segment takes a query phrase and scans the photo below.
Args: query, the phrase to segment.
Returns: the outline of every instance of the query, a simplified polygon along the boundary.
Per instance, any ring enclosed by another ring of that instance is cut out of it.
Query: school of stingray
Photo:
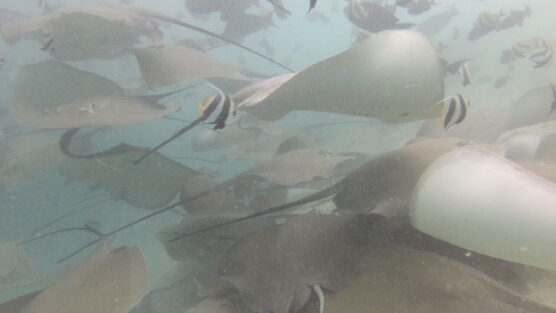
[[[556,2],[548,0],[161,0],[80,1],[76,0],[4,0],[0,4],[0,313],[428,313],[556,313],[556,70],[554,56],[556,41],[552,32]]]

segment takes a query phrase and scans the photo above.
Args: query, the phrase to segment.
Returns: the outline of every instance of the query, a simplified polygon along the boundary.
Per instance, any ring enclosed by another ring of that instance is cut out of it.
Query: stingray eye
[[[206,96],[198,105],[197,112],[199,116],[203,115],[204,112],[206,108],[208,103],[210,103],[210,102],[214,96]]]

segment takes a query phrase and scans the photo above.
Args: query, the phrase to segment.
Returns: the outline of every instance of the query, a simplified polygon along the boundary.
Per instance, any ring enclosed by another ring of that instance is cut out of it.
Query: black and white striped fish
[[[443,107],[439,119],[442,124],[444,129],[446,130],[457,124],[461,123],[465,118],[467,114],[469,102],[465,97],[458,93],[447,97],[438,103],[443,103]]]
[[[535,63],[535,68],[541,67],[549,64],[553,58],[553,54],[554,52],[552,47],[546,44],[545,45],[535,52],[530,54],[529,57],[530,60]]]
[[[134,162],[135,164],[139,163],[149,155],[188,131],[192,129],[196,126],[202,123],[211,124],[215,124],[214,129],[221,129],[225,127],[227,120],[231,117],[236,115],[236,110],[234,102],[231,97],[220,90],[216,87],[209,84],[214,89],[218,90],[218,95],[206,97],[198,106],[199,112],[201,116],[189,124],[155,147],[151,149]]]
[[[468,62],[466,61],[461,64],[458,70],[462,83],[464,87],[470,84],[471,84],[471,75],[468,66]]]
[[[529,55],[533,52],[543,48],[547,46],[545,41],[541,38],[536,38],[534,39],[520,40],[516,42],[512,45],[512,50],[515,55],[519,57],[525,57]]]
[[[214,129],[221,129],[225,127],[227,120],[231,117],[236,116],[236,109],[235,104],[233,100],[230,96],[226,94],[221,91],[217,94],[218,95],[205,97],[202,102],[198,106],[198,110],[201,116],[205,118],[203,124],[215,124]]]

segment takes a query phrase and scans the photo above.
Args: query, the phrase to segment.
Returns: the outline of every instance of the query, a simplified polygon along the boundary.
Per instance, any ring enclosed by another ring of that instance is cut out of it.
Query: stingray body
[[[439,114],[441,108],[430,108],[444,96],[444,90],[441,66],[435,51],[425,37],[414,31],[384,31],[364,41],[344,52],[309,67],[289,79],[286,78],[271,85],[275,89],[266,95],[262,92],[259,97],[238,102],[238,110],[244,110],[263,120],[277,120],[292,111],[314,111],[374,117],[389,123],[401,123],[435,117]]]
[[[143,77],[148,84],[154,87],[158,87],[168,85],[189,79],[219,77],[237,80],[248,80],[248,78],[241,73],[240,69],[225,63],[207,54],[188,47],[175,45],[163,45],[165,46],[149,47],[135,50],[134,53],[138,61]]]
[[[2,27],[2,35],[5,41],[11,45],[22,39],[33,39],[44,43],[50,41],[46,49],[57,59],[69,61],[75,61],[94,58],[107,59],[112,59],[123,53],[136,42],[139,36],[146,36],[157,42],[161,40],[163,36],[156,21],[139,17],[129,10],[123,10],[121,5],[103,4],[72,9],[66,9],[60,12],[28,19],[15,23],[8,24]]]
[[[94,252],[83,260],[39,294],[23,309],[21,313],[71,313],[90,313],[97,312],[126,313],[132,310],[148,292],[147,273],[142,253],[139,249],[126,247],[114,248],[107,242],[103,242]]]
[[[310,181],[316,178],[329,178],[334,174],[333,169],[342,162],[349,159],[348,157],[333,154],[318,150],[305,148],[291,151],[278,155],[258,165],[253,166],[241,175],[252,175],[259,176],[273,183],[285,186],[290,186]]]
[[[334,185],[319,192],[296,201],[272,207],[238,219],[180,235],[172,240],[176,240],[231,224],[257,217],[293,208],[333,196],[334,202],[338,208],[367,213],[371,212],[386,216],[394,216],[407,214],[407,206],[416,183],[420,176],[430,164],[434,162],[438,157],[460,145],[468,144],[469,142],[455,138],[444,138],[440,139],[419,139],[398,150],[386,154],[363,165]],[[205,194],[211,194],[210,190]],[[181,202],[186,205],[186,201]]]
[[[31,261],[29,256],[20,245],[19,247],[16,242],[0,242],[0,290],[4,289],[22,287],[30,284],[37,280],[37,277],[32,276],[37,273],[33,270]]]
[[[431,165],[419,180],[412,197],[411,210],[412,224],[418,229],[432,236],[485,255],[551,270],[556,269],[556,256],[550,247],[554,237],[554,224],[556,211],[556,185],[530,172],[505,158],[474,146],[457,148],[444,155]]]
[[[510,115],[508,118],[506,125],[506,129],[512,129],[531,125],[543,122],[549,119],[553,119],[556,115],[553,115],[553,103],[555,99],[552,88],[549,84],[548,86],[544,86],[533,88],[527,91],[515,101],[510,111]]]
[[[510,312],[517,313],[526,308],[527,312],[553,312],[554,309],[508,288],[476,269],[451,259],[429,252],[401,247],[391,243],[374,246],[368,255],[359,260],[359,271],[357,277],[336,293],[326,295],[326,304],[323,312],[351,312],[355,313],[374,312],[380,313],[395,312],[413,312],[417,313],[442,312],[450,312],[463,313],[472,311],[477,313]],[[306,307],[302,312],[316,312],[315,305]]]
[[[28,305],[31,300],[33,300],[40,291],[36,291],[18,297],[10,300],[6,302],[0,304],[0,312],[5,313],[20,313],[25,306]]]
[[[169,203],[182,189],[183,183],[190,178],[200,174],[195,171],[158,153],[154,153],[151,159],[137,165],[132,162],[149,149],[122,144],[108,150],[85,156],[72,154],[63,139],[61,143],[63,152],[73,158],[60,165],[58,172],[71,181],[81,181],[90,183],[110,192],[114,200],[122,200],[138,208],[149,209],[159,208]]]
[[[160,99],[171,94],[156,96],[127,96],[123,90],[110,80],[92,73],[80,70],[60,62],[51,60],[36,64],[20,67],[14,75],[12,84],[15,94],[9,107],[10,114],[20,123],[30,127],[49,129],[56,129],[92,126],[121,125],[132,124],[158,118],[177,111],[181,106],[177,103],[166,107],[157,103]]]
[[[6,189],[14,189],[21,188],[34,182],[53,174],[58,166],[64,161],[64,156],[60,152],[56,144],[57,138],[45,134],[39,133],[23,136],[19,136],[7,138],[2,142],[2,146],[0,169],[0,187]]]
[[[353,275],[354,264],[364,240],[370,221],[356,214],[345,212],[339,215],[327,215],[309,214],[290,218],[286,223],[276,228],[270,228],[249,235],[228,249],[221,267],[220,275],[237,288],[247,306],[257,312],[266,312],[285,313],[301,308],[308,300],[311,294],[311,287],[314,285],[335,290]]]
[[[23,39],[31,39],[44,43],[43,50],[47,50],[57,58],[65,60],[80,60],[94,58],[112,59],[122,54],[135,43],[140,36],[148,36],[155,42],[162,41],[163,35],[159,28],[159,21],[163,21],[205,34],[237,46],[276,64],[289,71],[293,71],[268,57],[234,41],[202,28],[181,21],[172,17],[150,10],[135,6],[118,3],[93,5],[74,9],[67,9],[50,15],[42,16],[4,25],[1,30],[2,37],[8,44],[12,45]]]

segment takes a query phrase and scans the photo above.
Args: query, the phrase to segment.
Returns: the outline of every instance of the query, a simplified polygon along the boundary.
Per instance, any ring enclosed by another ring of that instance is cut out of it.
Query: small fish
[[[465,119],[469,105],[469,101],[460,94],[458,93],[442,100],[438,102],[444,104],[440,117],[440,120],[445,130],[446,130],[457,124],[461,123]]]
[[[468,66],[468,62],[466,61],[462,63],[458,71],[464,87],[470,84],[471,82],[471,77],[470,72]]]
[[[431,8],[434,3],[435,5],[434,0],[414,0],[412,4],[410,5],[408,9],[408,13],[412,15],[418,15],[423,13],[431,9]]]
[[[502,27],[501,23],[502,13],[497,14],[487,13],[481,13],[478,17],[477,22],[478,20],[479,25],[487,29],[493,29],[500,30]]]
[[[501,28],[503,29],[507,29],[511,28],[515,26],[522,26],[525,19],[526,18],[531,16],[532,12],[529,6],[525,6],[527,7],[523,10],[511,10],[509,14],[504,18],[502,19],[501,24]]]
[[[387,9],[377,4],[367,1],[361,1],[353,0],[345,9],[344,11],[349,20],[355,25],[370,32],[375,33],[390,29],[406,29],[416,25],[412,23],[398,23],[399,19]]]
[[[546,42],[541,38],[534,38],[536,39],[520,40],[518,41],[513,44],[511,50],[516,56],[521,57],[525,57],[531,54],[531,53],[543,48],[547,46]]]
[[[536,52],[530,54],[529,57],[530,60],[535,63],[535,68],[538,68],[546,65],[550,63],[552,59],[553,55],[553,48],[547,45],[546,45],[540,49]]]
[[[138,164],[148,156],[159,149],[183,134],[194,128],[196,126],[203,123],[208,124],[214,124],[214,130],[224,128],[228,119],[232,116],[236,116],[236,109],[235,104],[232,98],[221,90],[210,84],[208,85],[210,86],[218,91],[218,95],[206,97],[198,106],[198,110],[201,116],[188,125],[184,127],[167,139],[141,156],[141,157],[132,163]]]
[[[484,13],[480,13],[473,25],[473,29],[470,32],[467,39],[470,41],[476,40],[483,36],[487,35],[489,33],[494,30],[498,31],[502,29],[501,20],[504,14],[501,12],[497,14],[488,13],[482,12]]]
[[[231,116],[235,116],[237,115],[235,104],[232,98],[228,95],[220,91],[218,95],[205,97],[202,102],[198,106],[198,111],[202,117],[206,117],[203,124],[213,124],[215,125],[214,129],[222,129],[226,126],[226,122]]]

